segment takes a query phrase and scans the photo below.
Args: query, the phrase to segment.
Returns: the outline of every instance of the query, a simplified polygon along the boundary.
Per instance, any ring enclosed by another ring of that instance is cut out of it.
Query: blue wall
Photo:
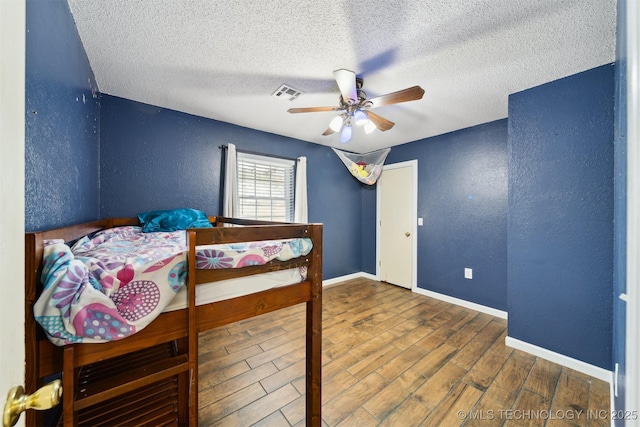
[[[362,190],[362,210],[361,223],[362,243],[361,247],[362,267],[362,271],[375,275],[376,273],[376,236],[377,228],[376,224],[377,194],[377,185],[363,185]],[[385,164],[389,163],[388,159]],[[395,148],[390,151],[393,152]]]
[[[222,151],[219,146],[234,143],[238,149],[265,153],[293,158],[306,155],[308,162],[309,221],[324,223],[324,278],[326,279],[361,271],[361,184],[353,178],[330,148],[279,136],[107,95],[101,96],[101,217],[134,216],[141,211],[182,207],[193,207],[214,215],[219,214],[221,157]]]
[[[386,164],[418,159],[418,217],[424,218],[424,226],[418,228],[417,279],[418,287],[505,311],[507,304],[507,260],[506,253],[507,179],[508,160],[507,151],[507,123],[506,119],[394,147],[387,158]],[[473,268],[473,280],[464,279],[464,267]],[[375,208],[375,194],[365,196]],[[375,220],[373,233],[375,237]],[[370,262],[362,262],[369,266]]]
[[[26,132],[25,155],[25,227],[27,231],[32,231],[99,219],[99,101],[95,80],[66,1],[52,1],[28,0],[26,4]]]
[[[606,66],[513,95],[510,99],[509,141],[511,179],[507,180],[507,120],[503,120],[392,148],[387,163],[419,159],[418,214],[426,220],[418,235],[418,283],[420,287],[499,309],[509,309],[510,336],[611,370],[612,344],[614,361],[624,362],[624,307],[614,296],[624,291],[625,123],[624,67],[616,68],[616,119],[613,115],[614,67]],[[217,146],[233,142],[241,149],[309,158],[309,221],[325,223],[324,275],[326,279],[360,271],[375,273],[375,188],[358,184],[328,148],[97,93],[95,80],[65,0],[27,1],[25,228],[28,232],[110,216],[129,216],[145,210],[191,206],[217,215],[219,209],[221,152]],[[462,279],[463,267],[474,267],[474,281]],[[621,44],[625,29],[619,30],[619,60],[625,61]],[[612,139],[615,143],[615,191]],[[510,186],[507,221],[507,181]]]
[[[511,95],[509,99],[509,145],[508,270],[509,290],[508,294],[509,336],[606,369],[611,369],[612,345],[613,193],[614,66],[606,65],[582,73]]]

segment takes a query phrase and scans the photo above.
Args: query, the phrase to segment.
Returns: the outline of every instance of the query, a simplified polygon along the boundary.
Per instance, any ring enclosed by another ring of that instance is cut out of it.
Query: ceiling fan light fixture
[[[339,132],[342,127],[344,122],[343,117],[340,115],[333,118],[330,123],[329,126],[334,132]]]
[[[415,86],[372,98],[367,98],[366,93],[362,90],[363,82],[362,78],[356,76],[355,72],[344,69],[334,70],[334,77],[340,91],[340,95],[337,106],[290,108],[286,111],[290,113],[298,113],[340,111],[344,112],[337,117],[334,117],[329,126],[321,135],[325,136],[341,132],[341,142],[346,143],[352,138],[353,124],[364,126],[364,131],[368,134],[377,129],[382,132],[387,131],[393,127],[394,123],[371,110],[374,108],[422,99],[425,92],[420,86]]]
[[[352,136],[352,127],[350,123],[346,122],[343,127],[341,132],[340,139],[341,143],[345,143],[349,142]]]
[[[357,109],[354,113],[354,120],[356,125],[365,125],[370,122],[370,121],[366,113],[366,112],[363,111],[359,109]]]
[[[378,128],[376,126],[372,121],[368,120],[364,125],[364,130],[366,134],[369,134]]]

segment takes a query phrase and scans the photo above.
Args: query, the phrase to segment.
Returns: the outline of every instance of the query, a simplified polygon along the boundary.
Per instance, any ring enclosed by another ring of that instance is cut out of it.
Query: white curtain
[[[228,144],[226,152],[225,173],[223,195],[223,209],[222,216],[236,218],[238,214],[238,187],[237,164],[237,156],[235,144]]]
[[[294,208],[294,222],[299,223],[308,223],[307,183],[307,161],[306,157],[298,157],[296,164],[296,174]]]

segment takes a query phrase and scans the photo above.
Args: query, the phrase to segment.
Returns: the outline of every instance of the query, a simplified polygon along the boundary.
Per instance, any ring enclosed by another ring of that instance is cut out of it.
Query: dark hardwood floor
[[[609,426],[609,384],[600,380],[505,346],[507,321],[489,315],[419,295],[395,286],[365,279],[357,279],[324,289],[323,304],[323,424],[327,426],[574,426]],[[305,352],[304,329],[304,304],[206,332],[200,335],[200,385],[199,408],[200,426],[304,426],[304,366]]]

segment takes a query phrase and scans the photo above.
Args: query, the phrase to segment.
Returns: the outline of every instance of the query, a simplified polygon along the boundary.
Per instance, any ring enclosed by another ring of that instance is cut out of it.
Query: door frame
[[[412,183],[413,189],[412,200],[414,208],[412,212],[412,228],[411,232],[414,237],[412,241],[412,274],[411,291],[414,292],[417,288],[417,242],[418,240],[417,225],[418,165],[418,159],[389,164],[384,165],[382,174],[383,176],[385,170],[409,167],[412,169]],[[376,192],[376,279],[381,280],[380,264],[381,259],[381,230],[380,226],[381,212],[381,187],[377,185]]]
[[[2,327],[0,331],[0,341],[6,346],[0,361],[0,393],[4,398],[0,400],[2,406],[11,387],[25,384],[24,294],[24,227],[25,210],[24,206],[25,122],[25,68],[26,0],[0,0],[0,50],[3,56],[0,65],[0,139],[2,145],[0,151],[0,232],[2,243],[0,247],[0,278],[4,285],[11,284],[11,289],[7,288],[2,293],[0,316]],[[17,426],[24,426],[25,418],[23,415],[18,421]]]
[[[627,277],[626,290],[628,296],[626,311],[625,404],[625,410],[630,411],[640,410],[640,368],[636,362],[640,356],[640,312],[640,267],[637,262],[640,252],[640,227],[637,223],[640,219],[640,198],[638,194],[640,189],[640,126],[637,121],[629,118],[638,117],[640,111],[640,44],[638,40],[640,33],[640,4],[634,1],[626,2],[627,84],[627,198],[627,239],[626,273]]]

